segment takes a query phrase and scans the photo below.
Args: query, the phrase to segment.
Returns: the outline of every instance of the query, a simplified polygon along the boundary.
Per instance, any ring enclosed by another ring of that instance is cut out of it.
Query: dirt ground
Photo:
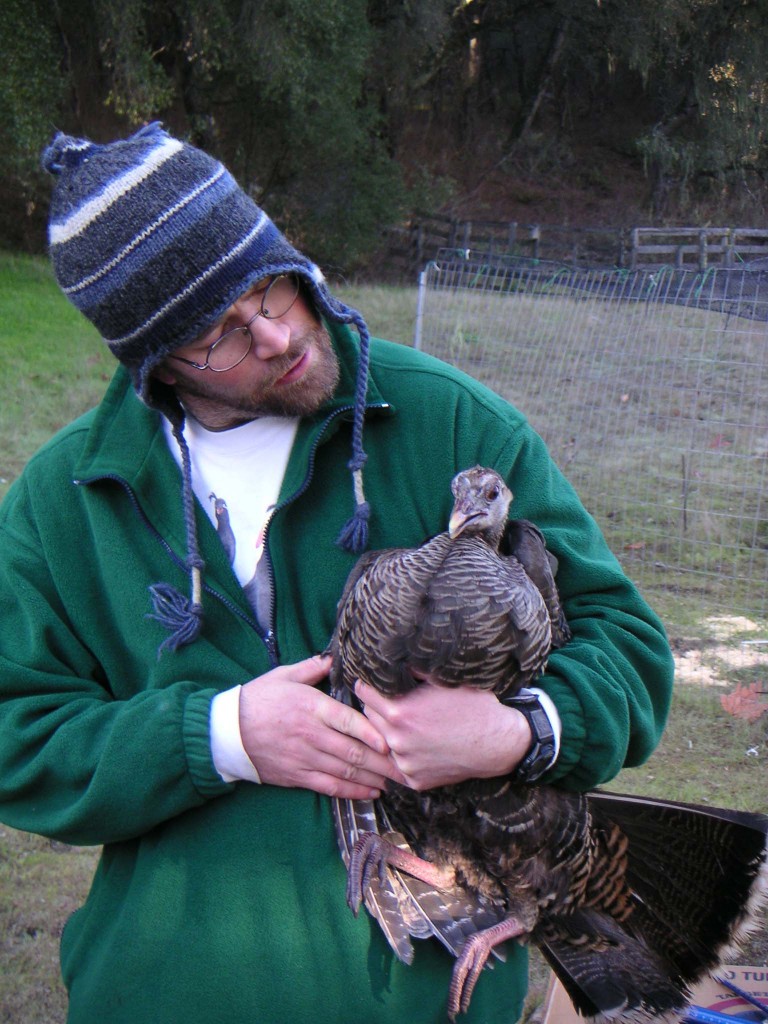
[[[675,661],[677,681],[712,686],[732,687],[734,675],[745,669],[763,671],[768,680],[768,637],[758,624],[746,618],[737,616],[709,617],[705,622],[707,637],[693,641],[672,638],[672,645]]]

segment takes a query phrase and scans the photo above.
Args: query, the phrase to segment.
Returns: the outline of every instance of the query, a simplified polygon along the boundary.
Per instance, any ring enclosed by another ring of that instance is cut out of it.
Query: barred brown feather
[[[364,678],[382,692],[394,695],[418,686],[420,676],[432,676],[446,686],[473,685],[502,693],[514,693],[542,673],[552,644],[553,622],[545,598],[514,552],[504,556],[498,550],[512,496],[496,472],[478,467],[459,475],[454,487],[464,518],[460,534],[442,533],[415,549],[396,549],[365,554],[351,575],[340,603],[332,646],[336,679],[351,687],[357,678]],[[529,556],[531,563],[542,563],[541,574],[550,570],[542,537],[537,558]]]
[[[579,1013],[605,1021],[641,1024],[681,1012],[692,986],[739,937],[766,891],[768,817],[605,793],[573,794],[542,785],[524,786],[503,778],[474,780],[421,793],[394,784],[373,806],[374,827],[356,839],[341,839],[349,865],[348,899],[354,910],[391,879],[402,883],[399,927],[389,913],[379,917],[395,950],[398,927],[413,936],[435,934],[458,956],[449,992],[450,1016],[466,1009],[485,961],[501,940],[512,937],[536,942],[559,977]],[[551,648],[565,643],[570,636],[541,532],[524,520],[505,525],[511,495],[495,472],[478,467],[458,475],[452,486],[456,500],[449,530],[418,548],[368,554],[358,563],[341,598],[333,641],[333,684],[338,695],[361,677],[386,694],[398,694],[419,684],[421,675],[450,686],[473,685],[511,694],[542,672]],[[414,911],[440,920],[426,929],[412,928]],[[396,844],[379,835],[388,829],[399,833]]]

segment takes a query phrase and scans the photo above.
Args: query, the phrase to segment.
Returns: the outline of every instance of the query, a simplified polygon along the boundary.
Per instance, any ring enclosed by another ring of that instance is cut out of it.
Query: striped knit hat
[[[151,123],[127,139],[103,145],[58,133],[42,154],[42,166],[56,177],[49,214],[49,246],[56,277],[67,298],[94,324],[115,356],[127,367],[139,398],[160,410],[171,420],[182,454],[192,596],[188,602],[162,583],[153,588],[157,615],[175,630],[166,643],[173,648],[194,638],[200,627],[201,562],[197,550],[188,450],[183,435],[183,413],[177,402],[170,404],[153,381],[152,370],[174,350],[198,338],[255,282],[271,274],[299,274],[319,313],[331,321],[354,324],[360,336],[351,461],[356,509],[353,517],[342,530],[337,543],[349,551],[360,552],[367,546],[367,523],[370,511],[362,491],[362,470],[366,457],[361,444],[368,369],[369,333],[360,313],[331,296],[319,267],[294,248],[219,162],[200,150],[170,136],[159,123]]]

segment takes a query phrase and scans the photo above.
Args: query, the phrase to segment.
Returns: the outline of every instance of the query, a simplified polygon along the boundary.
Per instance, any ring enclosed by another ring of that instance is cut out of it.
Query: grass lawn
[[[34,450],[61,426],[99,400],[115,363],[96,333],[61,296],[45,261],[0,254],[0,371],[4,383],[0,419],[0,498]],[[705,622],[690,616],[689,635],[707,639],[697,649],[696,672],[683,658],[692,648],[678,639],[680,676],[668,729],[657,751],[644,767],[623,772],[610,788],[615,790],[751,810],[767,810],[768,714],[751,723],[726,714],[719,697],[736,682],[762,681],[767,674],[762,662],[745,659],[734,666],[731,647],[724,652],[719,645],[722,623]],[[66,998],[58,978],[58,941],[65,919],[84,899],[99,851],[71,847],[0,826],[0,1022],[7,1024],[63,1024]],[[338,291],[342,298],[363,310],[372,333],[410,344],[416,312],[416,289],[372,287],[346,287]],[[739,958],[743,963],[768,964],[768,938],[764,927]],[[538,960],[534,963],[532,1013],[542,998],[546,975]],[[734,628],[749,636],[748,627],[737,623]]]

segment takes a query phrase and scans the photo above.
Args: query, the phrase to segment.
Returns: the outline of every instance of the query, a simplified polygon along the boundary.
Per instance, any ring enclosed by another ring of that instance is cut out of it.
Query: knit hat
[[[361,443],[368,371],[369,331],[360,313],[331,296],[320,268],[291,245],[265,213],[244,192],[223,165],[204,152],[169,135],[159,123],[151,123],[127,139],[103,145],[58,133],[42,154],[42,166],[56,177],[49,214],[49,249],[58,283],[71,302],[94,324],[117,359],[127,367],[139,398],[168,415],[181,450],[192,596],[188,601],[165,583],[152,588],[156,616],[174,631],[163,646],[174,648],[195,638],[201,625],[201,560],[198,553],[189,455],[183,433],[183,410],[157,386],[151,372],[168,354],[200,337],[254,282],[271,275],[294,273],[302,280],[319,313],[332,322],[354,324],[360,336],[350,467],[353,479],[356,512],[342,530],[336,543],[357,554],[367,546],[369,509],[362,490],[362,470],[366,457]]]

